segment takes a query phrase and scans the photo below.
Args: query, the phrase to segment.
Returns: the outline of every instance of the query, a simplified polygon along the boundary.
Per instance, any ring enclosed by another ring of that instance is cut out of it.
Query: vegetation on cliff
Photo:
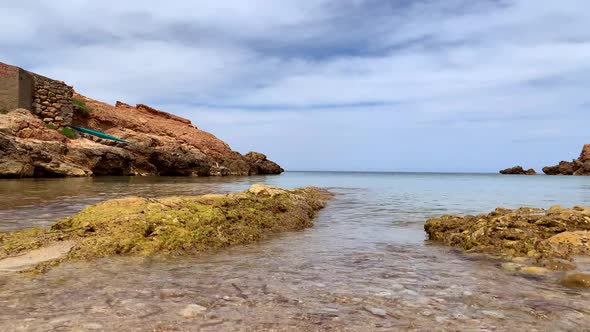
[[[75,215],[58,222],[49,229],[30,229],[16,232],[0,233],[0,264],[3,258],[16,256],[40,248],[49,247],[61,242],[71,242],[71,250],[57,261],[69,259],[88,259],[111,256],[148,256],[166,254],[174,255],[259,241],[266,235],[277,232],[303,229],[312,225],[312,220],[318,210],[324,207],[326,202],[332,196],[326,191],[314,187],[292,190],[284,190],[266,186],[254,185],[247,192],[224,195],[209,195],[190,197],[173,197],[160,199],[128,198],[107,201],[87,208]]]
[[[85,101],[81,99],[73,98],[72,103],[74,107],[74,111],[84,117],[89,117],[92,112],[92,110],[88,108]]]

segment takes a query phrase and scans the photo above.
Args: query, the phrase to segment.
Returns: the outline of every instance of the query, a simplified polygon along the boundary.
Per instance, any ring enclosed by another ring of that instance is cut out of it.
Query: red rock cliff
[[[77,139],[68,139],[51,128],[47,128],[42,121],[26,110],[16,110],[0,116],[0,177],[68,176],[113,175],[234,175],[279,174],[284,170],[261,153],[249,153],[244,156],[230,148],[226,143],[209,133],[196,128],[189,120],[140,104],[134,107],[118,101],[115,107],[77,94],[73,98],[83,101],[91,112],[88,116],[78,112],[74,113],[74,125],[102,131],[133,143],[119,143],[79,134]]]

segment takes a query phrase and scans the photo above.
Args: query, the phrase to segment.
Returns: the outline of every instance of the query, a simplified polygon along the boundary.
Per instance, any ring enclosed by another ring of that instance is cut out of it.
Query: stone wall
[[[47,124],[56,127],[63,127],[71,125],[74,110],[72,102],[72,98],[74,91],[72,87],[67,85],[63,82],[50,79],[40,75],[32,74],[33,78],[32,107],[32,112],[41,118]]]
[[[32,94],[33,79],[31,74],[26,71],[16,67],[0,63],[0,114],[19,108],[31,109],[32,99],[31,100]]]
[[[46,124],[58,128],[71,125],[74,110],[72,104],[73,88],[60,81],[55,80],[21,69],[21,68],[0,63],[0,114],[19,108],[27,109],[42,119]]]

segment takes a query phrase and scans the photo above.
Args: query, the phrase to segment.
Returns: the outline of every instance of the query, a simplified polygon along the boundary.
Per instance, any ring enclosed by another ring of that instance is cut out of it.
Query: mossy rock
[[[314,187],[292,190],[285,190],[259,185],[255,185],[246,192],[226,195],[208,195],[189,197],[173,197],[160,199],[134,198],[115,199],[86,208],[74,216],[59,221],[49,229],[32,229],[14,232],[0,233],[0,260],[65,241],[73,242],[72,250],[60,260],[73,259],[89,259],[112,256],[135,256],[176,255],[259,241],[267,235],[283,231],[299,230],[313,225],[313,219],[317,211],[324,207],[331,195],[327,191]]]
[[[498,208],[493,212],[476,216],[445,216],[429,219],[425,225],[425,230],[428,234],[430,240],[441,242],[445,244],[462,248],[468,251],[485,252],[514,257],[528,257],[539,260],[550,258],[557,258],[570,259],[573,254],[590,254],[590,248],[587,244],[590,237],[590,208],[576,207],[569,209],[556,206],[547,210],[536,208],[529,208],[525,207],[513,210]]]

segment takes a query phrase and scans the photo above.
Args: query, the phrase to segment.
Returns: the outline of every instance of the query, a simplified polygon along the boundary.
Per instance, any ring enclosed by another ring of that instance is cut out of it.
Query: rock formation
[[[181,175],[186,176],[278,174],[284,171],[279,165],[267,159],[265,155],[253,152],[243,155],[233,150],[225,143],[213,135],[194,127],[189,120],[142,105],[135,107],[119,102],[114,106],[99,102],[79,95],[75,95],[76,100],[82,100],[91,113],[74,112],[73,124],[84,127],[105,132],[133,143],[128,144],[105,140],[86,135],[80,135],[75,139],[68,138],[25,109],[18,109],[5,114],[0,114],[0,178],[85,176],[100,175]]]
[[[516,271],[528,274],[543,274],[548,273],[552,270],[563,271],[575,270],[577,266],[567,261],[578,255],[590,255],[590,208],[582,207],[575,207],[570,209],[554,206],[547,210],[536,208],[522,208],[514,210],[499,208],[490,213],[476,216],[445,216],[429,219],[425,225],[425,230],[428,234],[430,240],[438,241],[448,245],[459,247],[470,252],[482,252],[497,255],[512,262],[501,264],[503,268],[510,271]],[[563,284],[569,287],[590,287],[590,276],[586,275],[585,279],[579,276],[575,278],[570,276],[565,278]],[[538,266],[523,266],[524,261]]]
[[[512,256],[530,256],[568,258],[573,254],[590,254],[590,242],[586,245],[587,241],[575,240],[590,234],[590,208],[578,207],[570,209],[555,206],[547,210],[536,208],[522,208],[514,210],[499,208],[489,214],[474,216],[445,216],[428,220],[425,225],[425,229],[431,240],[441,241],[447,244],[461,247],[467,250],[484,251],[494,251]]]
[[[537,175],[536,171],[533,169],[524,170],[522,166],[513,166],[515,167],[505,169],[500,171],[501,174],[516,175]]]
[[[557,166],[550,166],[543,168],[543,172],[548,175],[583,175],[590,176],[590,144],[585,144],[579,158],[572,161],[573,162],[561,161]]]
[[[289,190],[259,185],[253,185],[250,189],[242,193],[223,195],[208,195],[189,197],[174,197],[158,199],[128,198],[111,200],[88,207],[72,217],[61,220],[49,229],[31,229],[13,232],[0,233],[0,271],[20,271],[32,269],[43,270],[48,266],[69,259],[90,259],[112,256],[133,256],[176,255],[254,242],[276,232],[298,230],[312,226],[315,213],[323,208],[332,195],[327,191],[313,187]]]

